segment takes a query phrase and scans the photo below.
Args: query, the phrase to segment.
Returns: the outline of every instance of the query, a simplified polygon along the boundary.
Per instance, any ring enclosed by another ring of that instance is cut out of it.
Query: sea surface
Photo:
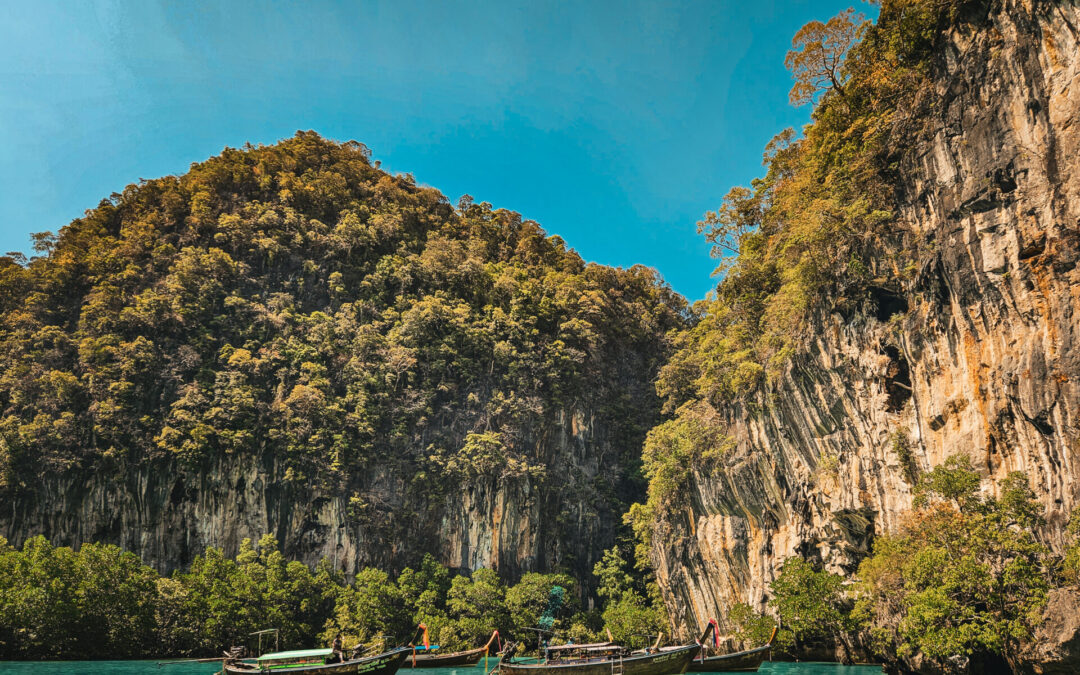
[[[68,661],[64,662],[0,662],[0,672],[4,675],[170,675],[211,675],[220,671],[220,664],[178,664],[159,667],[156,661]],[[883,672],[879,666],[843,666],[838,664],[803,662],[799,663],[777,662],[765,662],[757,672],[769,675],[869,675]],[[415,671],[426,675],[484,675],[483,667],[468,668],[434,668]],[[404,669],[401,673],[415,672]]]

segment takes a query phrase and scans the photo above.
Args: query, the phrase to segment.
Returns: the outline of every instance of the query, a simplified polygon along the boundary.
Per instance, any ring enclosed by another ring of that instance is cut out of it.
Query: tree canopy
[[[239,458],[272,466],[274,483],[348,495],[351,525],[379,532],[392,518],[408,522],[438,519],[443,496],[460,485],[526,481],[542,488],[548,515],[557,519],[571,503],[612,524],[641,489],[638,446],[660,411],[651,382],[669,351],[666,334],[686,324],[686,303],[649,268],[616,269],[587,262],[532,220],[466,197],[455,207],[438,191],[377,169],[361,143],[333,143],[310,131],[273,145],[228,149],[183,174],[131,184],[56,233],[36,236],[36,257],[0,256],[0,492],[35,491],[46,477],[91,472],[119,480],[150,465],[193,477]],[[595,477],[576,465],[571,433],[604,445],[605,470]],[[407,550],[401,563],[417,561],[424,550]],[[372,495],[376,480],[394,486]]]
[[[396,577],[378,568],[364,568],[348,581],[325,559],[313,568],[296,561],[287,561],[274,537],[266,535],[256,543],[245,539],[234,558],[213,547],[196,557],[188,568],[163,577],[131,553],[109,544],[87,544],[78,549],[53,546],[43,537],[32,538],[17,550],[0,537],[0,659],[146,658],[168,656],[214,656],[233,645],[252,645],[250,633],[270,627],[279,628],[282,649],[329,645],[339,633],[348,645],[363,643],[373,647],[408,644],[420,623],[427,625],[431,639],[446,652],[485,645],[497,629],[503,641],[515,639],[534,649],[538,643],[536,631],[554,588],[562,589],[562,602],[553,616],[554,639],[597,640],[606,621],[618,638],[642,644],[640,636],[667,626],[661,606],[640,596],[637,576],[625,574],[625,563],[613,549],[596,570],[605,591],[602,609],[582,609],[582,584],[565,574],[526,573],[513,584],[506,584],[494,570],[485,567],[469,573],[451,570],[427,554],[417,566],[403,569]],[[602,570],[618,566],[620,582]]]
[[[980,479],[965,456],[954,456],[924,476],[917,487],[918,507],[896,535],[880,536],[875,542],[872,556],[861,562],[857,576],[855,617],[863,621],[883,652],[896,648],[901,655],[920,653],[943,667],[953,660],[986,653],[1014,657],[1021,643],[1029,639],[1041,619],[1049,588],[1061,584],[1054,571],[1057,564],[1049,549],[1037,540],[1035,533],[1042,524],[1042,511],[1023,473],[1012,473],[1000,483],[1000,497],[987,497],[979,492]]]
[[[555,407],[580,404],[590,391],[610,385],[607,408],[629,414],[641,393],[615,394],[621,363],[657,368],[663,355],[662,334],[681,323],[682,301],[646,267],[619,270],[585,263],[571,250],[519,215],[465,199],[457,210],[436,190],[417,186],[409,176],[391,176],[372,166],[362,144],[333,144],[308,131],[274,146],[230,149],[183,174],[130,185],[55,234],[37,237],[38,256],[25,265],[11,256],[0,259],[0,337],[5,365],[0,386],[1,483],[11,486],[39,472],[168,456],[195,466],[225,454],[271,452],[280,456],[293,480],[334,479],[375,460],[409,455],[449,474],[478,475],[539,470],[524,441],[526,430]]]

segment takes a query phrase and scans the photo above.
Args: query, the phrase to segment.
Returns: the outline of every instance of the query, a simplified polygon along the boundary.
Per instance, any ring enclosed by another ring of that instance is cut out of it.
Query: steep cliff
[[[664,334],[683,323],[684,303],[648,269],[593,266],[520,215],[464,200],[455,210],[439,192],[379,170],[359,143],[335,144],[308,132],[274,146],[228,150],[184,174],[132,185],[52,236],[38,236],[39,257],[29,261],[5,258],[0,269],[3,370],[0,379],[0,532],[16,545],[39,533],[62,545],[91,541],[117,543],[163,571],[183,566],[209,545],[234,554],[243,538],[274,533],[288,556],[313,563],[324,556],[349,574],[364,564],[397,569],[430,552],[454,568],[494,567],[509,578],[530,570],[565,569],[584,579],[611,541],[625,505],[641,491],[638,447],[660,409],[651,381],[667,353]]]
[[[873,240],[864,304],[846,306],[835,292],[809,322],[805,344],[751,395],[687,403],[681,417],[710,420],[729,441],[717,453],[693,464],[681,499],[651,517],[651,557],[665,598],[679,625],[692,629],[743,601],[763,610],[769,586],[784,558],[797,555],[820,560],[828,570],[852,573],[877,533],[892,531],[911,506],[913,480],[954,453],[967,453],[983,473],[985,490],[1011,470],[1024,471],[1047,511],[1048,525],[1042,536],[1052,546],[1060,546],[1063,524],[1080,497],[1080,433],[1077,428],[1080,368],[1077,353],[1080,227],[1080,10],[1074,2],[1011,1],[961,4],[948,29],[936,35],[926,86],[899,102],[907,122],[889,128],[886,145],[897,152],[884,172],[891,190],[884,201],[893,214],[887,232]]]

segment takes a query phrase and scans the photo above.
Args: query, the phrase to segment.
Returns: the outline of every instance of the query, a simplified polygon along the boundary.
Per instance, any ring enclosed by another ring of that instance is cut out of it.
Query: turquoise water
[[[156,661],[98,661],[94,662],[0,662],[0,672],[4,675],[103,675],[111,674],[124,675],[210,675],[219,671],[221,666],[213,664],[181,664],[158,668]],[[881,673],[882,669],[876,666],[846,666],[824,663],[802,663],[766,662],[760,668],[759,673],[774,675],[867,675]],[[426,675],[482,675],[483,667],[450,669],[425,669],[414,672]],[[411,673],[415,671],[403,670],[399,673]]]
[[[861,675],[879,674],[884,671],[881,666],[845,666],[833,663],[803,662],[799,663],[779,662],[765,662],[759,669],[758,673],[768,673],[776,675]]]

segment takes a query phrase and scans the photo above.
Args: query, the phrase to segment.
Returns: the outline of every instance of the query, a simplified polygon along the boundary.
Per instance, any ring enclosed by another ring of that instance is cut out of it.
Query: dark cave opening
[[[883,352],[890,359],[885,374],[885,387],[888,397],[886,407],[889,412],[900,412],[912,395],[912,389],[908,364],[896,346],[888,345],[884,347]]]
[[[874,305],[874,316],[881,322],[888,322],[894,315],[908,312],[908,301],[901,292],[881,286],[870,286],[869,295]]]

